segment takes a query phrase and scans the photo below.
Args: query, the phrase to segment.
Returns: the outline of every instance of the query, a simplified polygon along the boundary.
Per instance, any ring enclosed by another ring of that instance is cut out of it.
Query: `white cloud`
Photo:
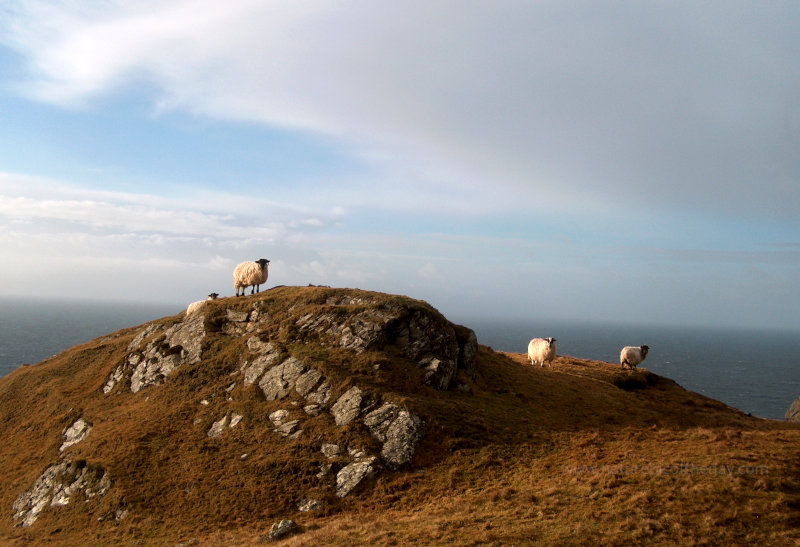
[[[160,108],[178,108],[213,117],[305,129],[348,140],[363,156],[386,166],[386,185],[425,183],[450,191],[457,188],[474,198],[455,201],[464,205],[522,196],[540,199],[562,212],[572,209],[603,211],[624,200],[651,211],[677,206],[752,216],[793,215],[800,205],[800,167],[792,146],[800,137],[800,119],[793,115],[800,61],[797,11],[782,2],[747,11],[747,4],[701,5],[695,3],[586,5],[504,2],[490,4],[454,2],[293,2],[238,0],[226,2],[176,0],[96,4],[87,9],[71,2],[51,3],[33,1],[8,9],[1,39],[31,60],[30,95],[60,104],[81,103],[143,81],[155,91]],[[486,187],[508,186],[511,191],[497,195]]]

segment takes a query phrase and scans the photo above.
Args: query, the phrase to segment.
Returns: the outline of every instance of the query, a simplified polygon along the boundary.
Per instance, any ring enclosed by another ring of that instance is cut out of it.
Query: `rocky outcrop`
[[[84,461],[73,462],[68,459],[60,463],[47,467],[30,488],[20,495],[12,505],[14,519],[19,519],[22,526],[29,526],[35,522],[43,510],[49,506],[64,506],[74,499],[87,501],[97,496],[101,496],[106,493],[111,486],[111,482],[104,468],[97,466],[90,466]]]
[[[131,392],[136,393],[145,387],[162,383],[178,367],[185,364],[192,364],[201,361],[201,343],[205,336],[204,317],[203,313],[196,313],[187,317],[182,321],[166,329],[159,324],[151,324],[145,327],[134,339],[128,347],[128,353],[121,364],[114,369],[103,388],[103,393],[108,393],[125,380],[129,380]]]
[[[208,322],[212,330],[234,338],[243,336],[247,354],[240,369],[239,380],[244,387],[255,385],[268,403],[285,401],[286,405],[268,414],[274,433],[291,441],[303,434],[303,420],[326,412],[337,428],[360,426],[381,445],[380,454],[368,454],[357,448],[349,448],[346,453],[335,443],[323,442],[321,450],[330,463],[320,465],[320,479],[335,469],[335,494],[345,497],[363,481],[379,472],[382,467],[395,470],[411,461],[417,444],[424,432],[424,421],[407,409],[373,393],[368,397],[360,386],[352,385],[333,400],[331,383],[322,370],[312,362],[292,355],[284,340],[263,334],[276,331],[272,315],[263,301],[255,300],[250,307],[216,309],[211,304],[167,328],[156,323],[145,326],[134,338],[122,363],[112,371],[102,391],[109,394],[119,385],[129,382],[131,392],[136,393],[146,387],[164,383],[177,367],[199,362]],[[476,369],[477,338],[470,329],[452,324],[430,307],[414,301],[387,300],[384,295],[354,291],[329,297],[322,304],[298,302],[288,310],[288,318],[280,319],[280,326],[289,325],[292,330],[291,341],[348,351],[357,356],[368,352],[389,351],[417,364],[424,383],[436,389],[446,390],[453,384],[459,369],[474,380]],[[210,439],[221,438],[243,418],[229,410],[209,425],[205,435]]]
[[[786,420],[794,422],[800,422],[800,398],[795,400],[787,411],[785,415]]]
[[[346,297],[329,298],[322,310],[301,314],[295,321],[299,337],[326,345],[344,348],[359,354],[369,350],[380,350],[392,347],[423,369],[425,382],[438,389],[448,389],[454,380],[457,370],[461,369],[474,379],[477,348],[477,339],[473,331],[464,327],[454,325],[432,309],[427,308],[411,309],[407,306],[377,303],[366,296],[360,298]]]
[[[309,297],[293,295],[289,305],[275,305],[267,296],[209,302],[193,314],[167,318],[139,327],[127,346],[120,346],[123,357],[110,368],[96,397],[133,398],[138,406],[135,414],[148,411],[148,404],[167,406],[172,395],[152,397],[153,390],[165,390],[174,381],[182,394],[180,420],[185,418],[190,438],[203,440],[202,454],[213,453],[227,443],[245,442],[249,448],[234,449],[240,463],[253,461],[254,449],[266,437],[271,443],[295,443],[285,452],[298,454],[298,465],[312,465],[302,472],[312,480],[291,502],[301,512],[321,510],[320,491],[343,498],[365,487],[375,475],[398,470],[410,464],[427,425],[403,390],[419,391],[446,390],[460,382],[458,388],[475,377],[477,340],[472,330],[451,324],[427,303],[361,291],[330,290],[307,293]],[[60,460],[49,466],[14,503],[14,518],[29,527],[47,507],[65,506],[72,500],[90,500],[112,489],[112,481],[103,464],[69,459],[74,446],[87,438],[95,427],[104,428],[103,418],[92,412],[92,421],[70,414],[58,441]],[[132,451],[143,457],[164,438],[150,444],[148,436],[130,440]],[[127,505],[100,517],[118,519],[137,508]]]

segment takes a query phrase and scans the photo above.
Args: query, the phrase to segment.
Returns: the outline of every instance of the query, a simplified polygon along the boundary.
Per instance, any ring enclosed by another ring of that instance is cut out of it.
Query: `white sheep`
[[[551,337],[546,338],[534,338],[529,342],[528,351],[528,357],[532,365],[538,362],[542,368],[546,361],[551,368],[551,363],[556,356],[556,339]]]
[[[620,354],[620,359],[621,367],[625,368],[626,364],[630,368],[634,368],[643,361],[644,361],[648,353],[649,348],[646,344],[638,347],[630,346],[623,347]]]
[[[209,294],[206,300],[202,300],[190,303],[186,311],[187,316],[193,313],[201,308],[206,302],[210,300],[214,300],[218,298],[219,294],[214,292]]]
[[[260,284],[265,283],[268,277],[268,265],[270,261],[264,258],[251,262],[244,262],[237,265],[233,273],[234,284],[236,291],[236,297],[240,296],[239,291],[241,288],[241,295],[244,296],[246,287],[252,286],[251,293],[259,292]]]

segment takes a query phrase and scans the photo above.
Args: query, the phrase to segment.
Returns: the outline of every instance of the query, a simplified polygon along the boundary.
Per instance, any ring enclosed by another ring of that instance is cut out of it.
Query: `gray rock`
[[[421,419],[405,410],[400,410],[385,432],[385,441],[381,450],[381,456],[388,467],[393,470],[410,461],[413,457],[416,444],[421,437],[424,429],[424,424]]]
[[[374,438],[382,443],[381,456],[389,469],[396,469],[412,459],[417,442],[421,438],[424,428],[424,422],[416,416],[392,403],[387,402],[364,417],[364,423]]]
[[[181,365],[197,363],[201,360],[202,341],[206,335],[203,313],[195,313],[165,331],[163,339],[151,340],[143,349],[141,346],[147,338],[163,327],[151,324],[138,334],[128,346],[129,353],[122,364],[115,368],[103,388],[103,393],[110,393],[125,377],[130,376],[131,391],[135,393],[148,386],[163,383],[172,371]]]
[[[318,384],[322,377],[322,373],[314,368],[311,368],[297,379],[295,386],[295,390],[299,395],[304,397],[310,393]]]
[[[322,509],[322,503],[318,500],[307,498],[303,498],[298,504],[298,511],[305,512],[318,511]]]
[[[346,496],[351,492],[364,480],[373,476],[375,472],[374,464],[377,458],[373,456],[362,461],[354,462],[346,466],[339,471],[336,476],[336,496],[342,498]]]
[[[251,364],[246,366],[244,370],[244,384],[248,386],[258,381],[263,374],[265,370],[274,366],[280,359],[280,352],[273,348],[267,353],[256,358]],[[273,344],[267,344],[271,346]]]
[[[289,415],[289,411],[284,409],[280,409],[273,412],[268,417],[275,427],[274,431],[285,437],[296,438],[302,430],[296,431],[296,429],[300,422],[300,420],[296,419],[288,420]]]
[[[226,426],[228,422],[228,417],[227,415],[217,421],[215,421],[207,432],[207,437],[213,438],[221,436],[224,432]]]
[[[251,336],[247,341],[247,346],[250,352],[258,354],[264,354],[269,353],[275,350],[274,345],[270,342],[265,342],[261,341],[259,337],[255,336]]]
[[[166,341],[169,345],[171,350],[179,346],[183,349],[182,355],[184,364],[193,364],[201,361],[201,344],[206,334],[203,314],[199,313],[188,317],[181,322],[169,328],[165,333]]]
[[[348,453],[351,458],[355,460],[364,458],[366,456],[366,452],[361,448],[352,447],[348,447]]]
[[[284,538],[292,534],[299,533],[302,529],[298,524],[291,520],[282,520],[274,524],[273,524],[268,534],[262,539],[265,541],[272,541]]]
[[[131,375],[131,392],[136,393],[146,387],[157,384],[163,383],[168,375],[181,364],[181,355],[177,354],[170,354],[166,355],[158,351],[152,351],[150,356],[147,360],[140,362],[134,369]]]
[[[299,420],[291,420],[283,423],[277,427],[276,426],[275,432],[279,433],[280,435],[285,437],[296,438],[299,433],[298,431],[295,431],[299,423]]]
[[[382,442],[386,442],[386,432],[395,416],[399,410],[398,406],[392,403],[387,402],[377,409],[371,412],[365,416],[363,421],[373,436],[378,440]]]
[[[87,422],[82,418],[80,418],[74,423],[64,430],[64,441],[58,451],[62,451],[86,438],[92,429],[92,425]]]
[[[243,418],[243,416],[232,412],[230,420],[229,427],[232,428],[239,424]]]
[[[794,422],[800,422],[800,398],[795,400],[787,411],[785,415],[786,420]]]
[[[338,444],[323,443],[320,450],[328,459],[336,458],[340,453],[341,450]]]
[[[362,398],[362,392],[358,387],[353,386],[341,396],[331,408],[331,413],[335,420],[336,425],[341,427],[349,423],[359,415]]]
[[[103,393],[107,394],[124,378],[125,372],[125,364],[116,367],[112,372],[103,388]]]
[[[127,352],[131,352],[135,350],[140,347],[145,338],[150,336],[162,328],[160,324],[150,323],[136,335],[127,348]]]
[[[328,310],[317,313],[306,313],[295,321],[300,338],[312,338],[326,345],[336,346],[350,350],[357,354],[391,345],[399,349],[402,355],[421,364],[426,370],[426,383],[438,389],[448,389],[458,368],[465,370],[474,379],[477,347],[477,337],[470,329],[452,324],[434,310],[416,309],[412,311],[401,305],[390,305],[343,311],[341,307],[355,305],[347,303],[356,299],[330,297],[327,302]]]
[[[88,500],[94,497],[103,495],[112,487],[111,482],[104,468],[95,466],[89,467],[85,462],[77,463],[66,460],[60,463],[49,466],[37,479],[31,487],[18,497],[12,505],[13,519],[21,519],[21,526],[30,526],[37,520],[41,513],[48,505],[55,507],[67,505],[77,494],[82,494],[83,499]]]
[[[258,384],[261,389],[264,393],[266,399],[270,401],[276,400],[284,397],[288,394],[297,378],[304,372],[305,368],[301,361],[291,356],[280,364],[275,366],[266,372]]]
[[[316,404],[311,404],[303,407],[303,409],[307,414],[311,416],[316,416],[320,414],[321,409],[320,405]]]
[[[329,401],[331,397],[331,393],[330,386],[327,382],[323,382],[325,383],[320,384],[314,392],[310,393],[306,396],[306,400],[308,403],[317,405],[320,407],[324,407]]]
[[[268,416],[273,425],[277,427],[284,423],[290,411],[284,409],[280,409],[273,412]]]
[[[457,362],[452,360],[441,360],[435,357],[430,356],[418,362],[425,371],[424,375],[425,383],[437,389],[444,390],[448,388],[455,375],[457,367]]]

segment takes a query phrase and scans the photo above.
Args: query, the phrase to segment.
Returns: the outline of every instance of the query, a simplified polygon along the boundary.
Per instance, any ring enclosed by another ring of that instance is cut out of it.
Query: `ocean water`
[[[180,304],[149,304],[39,299],[0,297],[0,376],[4,376],[23,364],[34,364],[74,346],[126,327],[134,326],[162,317],[176,314],[184,309]]]
[[[526,353],[530,338],[551,336],[557,339],[557,354],[617,363],[622,346],[649,345],[648,358],[639,366],[674,380],[684,388],[721,401],[728,405],[763,418],[783,419],[791,403],[800,396],[800,331],[763,331],[742,329],[641,326],[571,322],[486,320],[465,318],[454,321],[468,326],[474,330],[480,343],[502,351]]]
[[[630,326],[573,322],[488,320],[484,318],[463,318],[449,317],[453,321],[468,326],[476,332],[480,343],[504,351],[526,353],[528,341],[535,336],[555,336],[559,354],[618,363],[620,348],[625,345],[650,345],[650,353],[642,366],[656,373],[673,379],[685,388],[713,398],[746,412],[766,418],[782,419],[792,402],[800,396],[800,332],[788,332],[676,327]],[[34,364],[69,348],[123,328],[137,325],[182,311],[184,306],[176,303],[150,304],[41,300],[0,298],[0,376],[4,376],[24,363]]]

